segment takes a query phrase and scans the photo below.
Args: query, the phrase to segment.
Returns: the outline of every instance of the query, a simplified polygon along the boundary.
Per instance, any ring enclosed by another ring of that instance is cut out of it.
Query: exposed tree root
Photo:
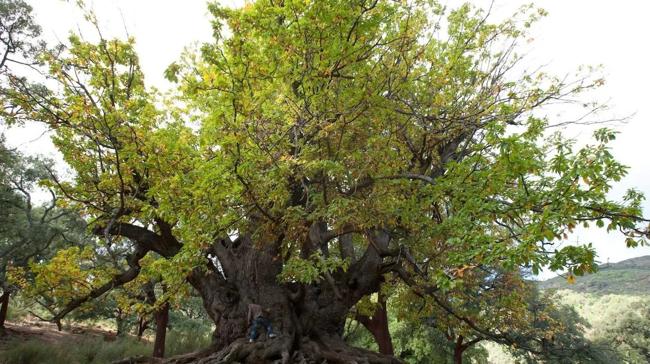
[[[351,347],[339,339],[322,339],[317,341],[306,338],[302,338],[300,345],[292,350],[292,340],[285,337],[281,337],[273,339],[251,343],[244,339],[238,339],[220,351],[208,350],[170,358],[164,361],[165,364],[258,364],[264,363],[283,364],[389,364],[401,364],[399,360],[393,357],[358,348]]]

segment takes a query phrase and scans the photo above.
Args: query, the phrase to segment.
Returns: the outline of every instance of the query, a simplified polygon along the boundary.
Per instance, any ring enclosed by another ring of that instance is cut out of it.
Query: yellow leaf
[[[574,275],[573,274],[569,274],[567,277],[567,282],[570,284],[575,284],[576,279]]]

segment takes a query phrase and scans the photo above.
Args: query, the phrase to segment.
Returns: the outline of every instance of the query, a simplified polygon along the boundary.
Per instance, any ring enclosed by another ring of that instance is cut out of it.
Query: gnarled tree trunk
[[[271,244],[259,248],[246,236],[233,241],[223,239],[214,244],[212,252],[220,264],[209,263],[207,270],[196,269],[189,278],[190,282],[202,295],[205,308],[216,325],[213,352],[208,355],[201,353],[201,359],[191,355],[170,359],[174,363],[200,362],[205,363],[224,363],[228,362],[255,363],[275,362],[289,363],[400,363],[394,357],[348,346],[341,337],[347,315],[351,307],[364,296],[377,290],[383,275],[375,261],[381,257],[374,249],[369,249],[345,271],[341,270],[334,272],[325,279],[314,284],[280,283],[277,278],[282,268],[280,256]],[[261,338],[250,344],[247,337],[250,328],[247,319],[248,305],[252,303],[258,304],[269,311],[268,317],[278,338]],[[387,236],[374,236],[374,245],[379,247],[388,245]]]
[[[164,357],[165,350],[166,334],[168,324],[169,316],[169,304],[167,301],[154,311],[154,317],[156,325],[155,340],[154,339],[153,357],[158,358]]]

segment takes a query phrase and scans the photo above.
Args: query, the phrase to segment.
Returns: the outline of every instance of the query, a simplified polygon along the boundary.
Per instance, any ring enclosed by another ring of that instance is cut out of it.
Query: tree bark
[[[454,349],[454,364],[462,364],[463,353],[469,348],[478,343],[484,340],[484,338],[479,336],[467,342],[463,342],[466,338],[461,335],[456,339]]]
[[[372,334],[379,348],[379,353],[390,355],[394,355],[394,350],[388,324],[388,319],[385,299],[380,294],[378,304],[374,314],[370,317],[363,315],[357,315],[357,319]]]
[[[118,310],[115,315],[116,329],[116,336],[121,337],[125,335],[126,333],[126,325],[127,323],[125,319],[124,314],[121,310]]]
[[[149,322],[144,316],[140,316],[138,320],[137,335],[137,337],[139,341],[141,340],[145,330],[148,328],[148,324]]]
[[[462,359],[465,348],[463,344],[463,337],[462,335],[457,338],[457,339],[454,346],[454,364],[462,364],[463,360]]]
[[[5,290],[0,298],[0,335],[4,335],[5,333],[5,322],[8,310],[9,300],[10,296],[10,292],[7,290]]]
[[[401,363],[391,355],[380,354],[348,346],[341,337],[346,318],[350,310],[362,297],[377,291],[383,279],[383,273],[377,263],[381,261],[380,252],[370,248],[345,271],[341,269],[330,273],[330,277],[308,284],[278,282],[277,276],[282,270],[281,254],[270,244],[259,247],[244,235],[234,241],[226,238],[215,242],[210,255],[217,257],[218,265],[208,260],[204,269],[196,268],[189,277],[189,281],[202,296],[205,309],[215,324],[213,354],[200,362],[211,363],[231,362],[252,363],[280,362],[285,363]],[[246,319],[250,303],[258,304],[269,311],[268,317],[278,337],[261,339],[249,344],[247,337],[250,327]],[[374,236],[374,246],[382,249],[389,241],[384,237]],[[187,358],[172,358],[169,363],[188,363],[194,361]],[[323,244],[302,247],[304,251],[321,248]]]
[[[166,333],[168,324],[169,314],[169,304],[170,303],[166,302],[154,312],[154,315],[156,324],[155,341],[154,339],[153,357],[158,358],[164,358],[165,349]]]

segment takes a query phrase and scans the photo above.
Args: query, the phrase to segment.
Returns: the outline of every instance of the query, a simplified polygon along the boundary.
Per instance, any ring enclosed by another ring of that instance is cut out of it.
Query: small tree
[[[50,188],[43,191],[49,194],[51,200],[41,204],[34,200],[33,196],[38,189],[37,184],[49,176],[44,165],[51,162],[37,158],[27,157],[6,148],[4,142],[0,140],[0,286],[3,292],[1,299],[2,303],[0,310],[0,329],[4,329],[4,323],[9,302],[9,296],[17,290],[18,285],[12,283],[8,275],[12,271],[22,271],[28,269],[30,262],[48,260],[57,250],[66,246],[79,243],[85,229],[85,222],[71,211],[56,207],[57,197]]]

